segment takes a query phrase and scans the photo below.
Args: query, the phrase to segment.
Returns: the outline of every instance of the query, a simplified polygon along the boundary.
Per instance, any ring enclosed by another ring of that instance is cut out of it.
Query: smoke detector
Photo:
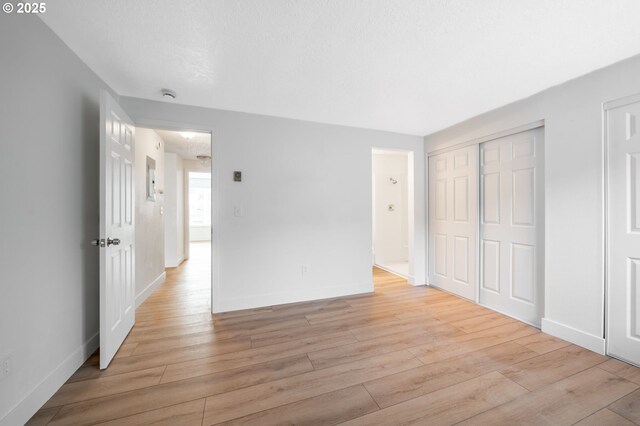
[[[177,96],[175,91],[168,89],[163,89],[165,88],[161,89],[162,96],[165,98],[175,99],[176,97]]]

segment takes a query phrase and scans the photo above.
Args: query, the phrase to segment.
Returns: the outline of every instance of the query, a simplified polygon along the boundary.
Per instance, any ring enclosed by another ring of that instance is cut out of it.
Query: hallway
[[[585,424],[631,424],[640,422],[640,370],[552,337],[515,320],[433,288],[409,286],[403,279],[378,269],[374,270],[375,294],[261,308],[216,315],[210,315],[208,249],[200,245],[191,251],[192,259],[168,273],[168,280],[138,309],[136,324],[109,368],[101,373],[97,367],[97,355],[92,356],[35,416],[30,424],[73,425],[103,424],[141,425],[150,423],[208,425],[221,423],[270,425],[289,421],[295,424],[388,424],[408,422],[452,424],[467,420],[468,424],[516,424],[525,421],[532,423],[573,424],[587,417]]]

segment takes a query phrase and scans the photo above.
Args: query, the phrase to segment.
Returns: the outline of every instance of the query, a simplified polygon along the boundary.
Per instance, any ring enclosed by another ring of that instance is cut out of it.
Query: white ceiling
[[[98,74],[121,95],[159,100],[161,87],[175,89],[179,103],[422,135],[435,131],[623,59],[640,53],[640,0],[198,0],[52,0],[41,18]]]
[[[154,130],[161,138],[165,144],[165,152],[175,153],[184,159],[191,160],[196,160],[198,155],[204,155],[211,156],[211,135],[208,133],[202,133],[188,132],[193,134],[192,138],[188,140],[177,131],[159,130],[154,128]]]

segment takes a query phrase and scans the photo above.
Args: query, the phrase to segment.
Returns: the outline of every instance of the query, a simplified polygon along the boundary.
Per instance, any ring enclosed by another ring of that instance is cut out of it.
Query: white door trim
[[[219,294],[220,281],[219,277],[220,265],[220,248],[219,233],[215,231],[219,229],[220,205],[219,199],[220,189],[219,162],[217,154],[217,140],[214,129],[191,123],[152,119],[150,118],[142,118],[135,121],[136,126],[150,128],[154,128],[175,131],[181,131],[190,130],[196,132],[211,134],[211,180],[212,202],[212,227],[211,250],[212,254],[211,263],[211,313],[219,312],[218,304],[218,299],[214,296]],[[188,254],[188,248],[185,246],[185,254]],[[189,220],[185,216],[185,223]]]
[[[602,217],[602,227],[603,249],[601,255],[603,263],[602,275],[601,279],[603,283],[602,292],[603,310],[602,336],[604,345],[603,354],[608,354],[608,342],[607,338],[608,330],[608,289],[609,283],[608,277],[609,261],[608,257],[609,237],[608,227],[609,191],[608,161],[609,153],[607,131],[608,122],[607,119],[607,111],[618,106],[616,101],[603,103],[601,114],[602,162],[602,200],[603,204]]]
[[[545,120],[541,119],[536,121],[487,135],[472,139],[446,147],[436,149],[427,153],[427,157],[444,153],[469,146],[476,145],[496,139],[527,131],[533,129],[545,126]]]
[[[628,96],[618,99],[610,101],[603,103],[603,110],[605,111],[627,105],[633,103],[640,102],[640,93]]]

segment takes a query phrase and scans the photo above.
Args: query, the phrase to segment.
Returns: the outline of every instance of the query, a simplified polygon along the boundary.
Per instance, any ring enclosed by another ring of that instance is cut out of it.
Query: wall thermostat
[[[241,182],[242,180],[242,172],[240,171],[234,171],[233,174],[233,178],[235,182]]]

